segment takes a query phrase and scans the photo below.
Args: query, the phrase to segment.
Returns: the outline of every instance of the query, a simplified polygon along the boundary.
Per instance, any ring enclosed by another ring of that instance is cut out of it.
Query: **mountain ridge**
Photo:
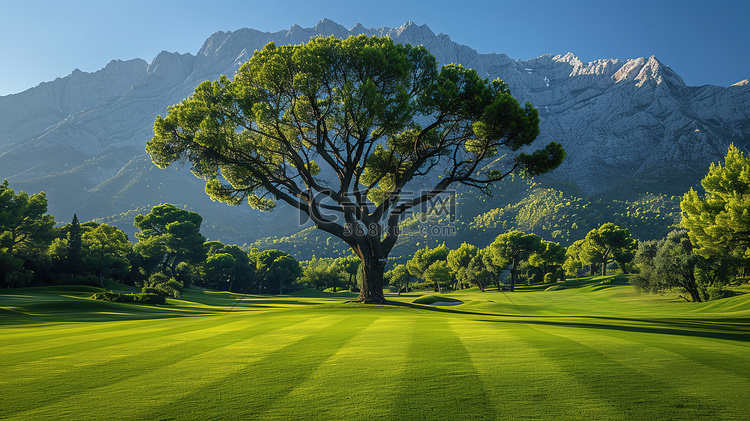
[[[47,190],[51,212],[59,220],[70,220],[75,209],[83,219],[106,217],[165,201],[175,202],[194,207],[215,223],[236,218],[253,222],[269,218],[245,207],[231,208],[207,200],[202,184],[185,169],[156,170],[147,166],[148,158],[143,149],[152,134],[152,124],[157,115],[164,115],[168,106],[184,99],[204,80],[214,80],[223,74],[231,75],[256,51],[272,41],[280,45],[306,42],[312,36],[378,35],[391,37],[396,42],[425,46],[441,64],[458,63],[476,70],[481,77],[505,79],[513,95],[521,102],[530,101],[539,111],[541,133],[534,148],[553,140],[562,142],[569,157],[550,177],[576,186],[587,195],[630,195],[646,190],[674,194],[697,184],[711,162],[722,158],[730,142],[746,148],[750,140],[750,85],[740,83],[727,87],[686,85],[678,74],[653,56],[630,59],[602,59],[584,62],[572,53],[542,56],[527,60],[513,59],[502,53],[481,54],[472,48],[452,41],[447,34],[435,34],[428,26],[408,22],[398,28],[366,28],[360,24],[348,29],[326,18],[312,28],[293,27],[272,33],[245,28],[227,32],[217,31],[206,39],[195,54],[162,51],[150,63],[140,59],[112,61],[94,73],[78,71],[14,95],[0,97],[0,176],[29,191]],[[252,235],[260,235],[279,227],[268,223]],[[160,176],[180,186],[157,183]],[[127,183],[122,174],[130,174],[132,180]]]

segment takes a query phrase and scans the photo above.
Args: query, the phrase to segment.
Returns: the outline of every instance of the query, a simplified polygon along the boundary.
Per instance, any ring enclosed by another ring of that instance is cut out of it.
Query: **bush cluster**
[[[162,294],[146,293],[122,293],[108,292],[95,293],[92,297],[93,299],[103,301],[123,303],[150,304],[166,304],[166,299]]]
[[[726,288],[720,285],[716,286],[710,287],[706,289],[706,298],[709,300],[715,300],[732,297],[738,295],[736,291]]]

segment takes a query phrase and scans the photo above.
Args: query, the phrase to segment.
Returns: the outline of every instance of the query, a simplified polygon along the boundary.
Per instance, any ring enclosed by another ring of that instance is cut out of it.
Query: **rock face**
[[[196,55],[161,52],[150,64],[142,60],[114,61],[93,74],[78,71],[18,94],[0,97],[0,178],[10,179],[14,188],[32,191],[47,190],[51,212],[59,220],[68,221],[76,211],[83,220],[111,216],[167,201],[187,205],[200,212],[218,231],[228,227],[216,221],[248,220],[266,217],[244,207],[232,208],[208,201],[201,184],[184,169],[154,170],[144,152],[145,142],[151,138],[154,117],[165,114],[168,106],[188,97],[201,81],[234,74],[241,64],[267,43],[288,44],[301,43],[316,35],[344,37],[359,34],[389,36],[397,42],[425,46],[442,64],[457,63],[477,70],[482,77],[504,79],[518,101],[529,101],[541,111],[541,133],[536,146],[555,140],[561,142],[567,151],[566,161],[550,176],[578,187],[585,194],[634,194],[645,191],[680,194],[706,174],[709,163],[722,158],[730,142],[746,148],[750,140],[750,86],[746,80],[729,87],[709,86],[687,87],[679,76],[655,57],[626,60],[607,59],[584,63],[572,54],[546,55],[526,61],[514,60],[503,54],[479,54],[473,49],[453,42],[446,34],[435,34],[426,26],[409,22],[398,28],[365,28],[359,25],[349,29],[325,19],[312,28],[293,27],[273,34],[249,29],[215,33],[206,40]],[[239,239],[279,233],[278,228],[268,223],[265,231],[255,224],[236,234]],[[126,224],[132,223],[132,214],[121,217]]]

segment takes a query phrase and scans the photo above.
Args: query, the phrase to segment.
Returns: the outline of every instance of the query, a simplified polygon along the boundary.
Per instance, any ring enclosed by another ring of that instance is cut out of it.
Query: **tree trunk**
[[[512,265],[511,270],[511,274],[510,291],[514,293],[515,282],[516,284],[516,279],[517,273],[516,275],[517,263],[518,263],[516,259],[514,259]]]
[[[363,274],[362,287],[357,302],[370,303],[386,303],[383,292],[383,283],[384,267],[385,265],[374,259],[366,257],[363,261]]]
[[[690,293],[693,302],[702,302],[702,300],[699,292],[697,288],[696,287],[692,287],[686,290]]]
[[[698,286],[694,276],[687,276],[682,286],[691,296],[693,302],[702,302],[702,300]]]
[[[606,276],[607,263],[609,254],[609,250],[608,250],[604,253],[603,257],[602,268],[602,276]]]

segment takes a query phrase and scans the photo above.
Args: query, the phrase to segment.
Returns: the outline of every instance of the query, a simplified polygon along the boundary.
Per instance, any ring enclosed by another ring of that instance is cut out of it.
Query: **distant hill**
[[[203,184],[184,168],[156,169],[144,151],[145,144],[152,136],[152,125],[157,114],[165,115],[168,106],[186,98],[201,81],[233,74],[245,60],[271,40],[279,44],[302,43],[315,35],[345,37],[358,34],[389,36],[397,42],[424,45],[442,64],[459,63],[477,70],[482,77],[504,79],[517,99],[533,103],[541,113],[541,134],[535,147],[555,140],[562,143],[568,155],[562,166],[541,182],[566,186],[565,191],[590,201],[600,198],[636,201],[645,193],[680,195],[704,176],[710,162],[722,159],[730,142],[746,149],[750,141],[750,85],[742,82],[729,87],[685,85],[680,76],[656,58],[610,59],[582,62],[572,54],[548,55],[525,61],[511,59],[503,54],[480,54],[469,47],[453,42],[447,34],[435,34],[426,26],[409,22],[398,28],[365,28],[359,25],[349,29],[325,19],[312,28],[293,27],[288,30],[271,33],[248,29],[215,33],[206,40],[196,55],[161,52],[150,64],[143,60],[113,61],[96,73],[75,72],[14,95],[0,96],[0,179],[8,178],[15,190],[47,191],[51,212],[58,221],[68,222],[75,211],[83,221],[99,217],[133,234],[132,217],[158,203],[169,202],[200,212],[205,218],[203,231],[211,238],[241,244],[272,236],[288,236],[300,231],[294,212],[283,207],[270,215],[254,211],[245,206],[233,207],[211,202],[203,191]],[[466,208],[470,218],[492,210],[482,209],[476,196]],[[509,205],[496,201],[496,210]]]

